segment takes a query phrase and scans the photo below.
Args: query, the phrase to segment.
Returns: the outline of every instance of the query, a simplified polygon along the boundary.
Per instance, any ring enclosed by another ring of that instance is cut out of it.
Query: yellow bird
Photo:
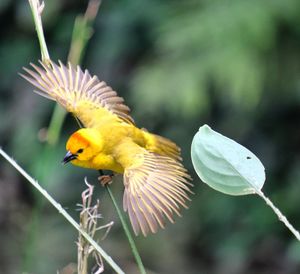
[[[134,231],[136,235],[141,231],[145,237],[149,232],[156,233],[159,227],[164,228],[166,219],[173,223],[173,217],[174,213],[180,216],[180,207],[187,208],[186,201],[190,199],[188,195],[190,193],[191,179],[181,162],[180,150],[175,143],[163,137],[149,133],[145,130],[137,128],[129,113],[129,108],[124,104],[124,100],[103,81],[99,80],[96,76],[91,76],[87,70],[83,71],[79,66],[73,67],[70,63],[66,66],[61,63],[57,64],[51,61],[48,66],[40,62],[41,66],[31,65],[34,70],[23,68],[29,74],[22,76],[38,89],[37,93],[43,96],[56,101],[81,121],[85,128],[80,129],[71,135],[66,144],[67,153],[64,159],[65,163],[70,162],[77,166],[99,170],[110,170],[114,172],[123,174],[123,179],[125,188],[123,198],[123,207],[128,213]]]

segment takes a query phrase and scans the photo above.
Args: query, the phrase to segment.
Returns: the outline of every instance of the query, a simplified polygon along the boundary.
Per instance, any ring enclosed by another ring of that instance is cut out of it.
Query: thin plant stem
[[[101,255],[106,261],[114,270],[117,273],[124,274],[124,272],[113,260],[88,234],[88,233],[81,229],[80,225],[68,214],[66,210],[64,210],[62,206],[57,202],[55,200],[45,189],[41,187],[39,183],[35,180],[19,165],[5,152],[0,147],[0,154],[28,181],[51,203],[58,211],[77,231],[81,233],[81,234]]]
[[[118,205],[110,188],[108,184],[106,184],[105,187],[113,203],[119,217],[121,221],[122,226],[124,230],[130,245],[137,264],[141,274],[146,274],[146,272],[139,253],[134,241],[131,233],[126,222],[123,214]]]
[[[45,39],[43,30],[41,16],[45,5],[43,0],[41,4],[39,0],[28,0],[28,1],[30,5],[33,17],[40,46],[42,61],[43,63],[48,64],[48,62],[50,59]]]
[[[47,133],[47,140],[48,144],[52,146],[56,145],[60,136],[61,130],[63,125],[64,119],[66,115],[66,111],[60,106],[57,104],[55,104],[54,110],[52,114],[51,120],[49,124],[49,127]]]
[[[267,205],[271,207],[271,208],[278,217],[281,222],[283,222],[286,227],[291,231],[298,241],[300,241],[300,235],[299,231],[296,230],[293,226],[281,212],[273,203],[269,198],[265,196],[263,192],[260,190],[256,190],[256,192],[260,197],[264,199]]]
[[[93,32],[92,25],[98,13],[101,4],[101,0],[90,0],[87,7],[86,11],[84,15],[80,15],[76,17],[73,30],[71,43],[68,58],[69,61],[74,65],[80,64],[84,55],[88,42],[92,36]]]

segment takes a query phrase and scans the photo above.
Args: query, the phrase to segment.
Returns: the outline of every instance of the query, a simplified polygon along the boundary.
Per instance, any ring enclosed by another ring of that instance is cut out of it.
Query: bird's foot
[[[102,175],[98,177],[98,179],[102,186],[104,186],[108,184],[108,185],[112,183],[113,175],[113,174],[111,175]]]

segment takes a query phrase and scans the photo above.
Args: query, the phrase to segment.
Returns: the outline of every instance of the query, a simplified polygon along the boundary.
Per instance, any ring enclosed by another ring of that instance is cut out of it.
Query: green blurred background
[[[148,273],[285,274],[300,273],[300,245],[266,205],[257,196],[231,197],[214,191],[200,181],[192,169],[190,154],[190,146],[193,136],[201,125],[207,123],[214,129],[246,146],[260,158],[266,167],[267,179],[264,191],[296,227],[300,227],[300,0],[224,0],[112,1],[104,0],[94,25],[94,34],[87,47],[82,66],[108,83],[124,97],[138,126],[170,138],[181,146],[184,160],[194,179],[194,194],[190,209],[183,212],[184,217],[155,235],[137,237],[136,241]],[[70,134],[78,128],[73,118],[68,116],[63,127],[63,133],[57,146],[47,146],[43,141],[55,104],[34,94],[31,86],[17,75],[23,66],[40,58],[38,43],[27,1],[0,0],[0,39],[0,145],[31,174],[78,220],[77,203],[81,203],[81,192],[85,189],[84,176],[93,184],[97,184],[97,173],[68,165],[63,167],[60,162],[65,152],[64,144]],[[12,167],[0,158],[0,273],[53,273],[76,261],[76,247],[77,233]],[[63,0],[47,0],[43,19],[46,38],[52,60],[66,61],[75,17],[86,10],[87,1]],[[127,242],[113,207],[104,189],[98,186],[95,195],[101,200],[102,225],[113,220],[115,224],[108,236],[101,244],[127,273],[138,273]],[[111,186],[120,204],[123,188],[120,181]],[[106,264],[106,273],[111,273],[110,267]]]

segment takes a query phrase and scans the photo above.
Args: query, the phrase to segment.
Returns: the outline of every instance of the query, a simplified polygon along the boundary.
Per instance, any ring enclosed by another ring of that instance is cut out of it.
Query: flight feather
[[[69,63],[66,67],[60,61],[58,65],[51,61],[48,66],[40,62],[41,66],[37,66],[31,63],[32,69],[23,68],[27,73],[27,75],[21,74],[21,76],[27,80],[37,88],[37,93],[43,96],[56,101],[64,107],[69,112],[73,113],[82,122],[85,127],[100,127],[103,121],[112,120],[117,120],[131,124],[134,124],[134,121],[129,114],[130,110],[124,103],[123,98],[119,97],[115,91],[103,81],[100,81],[97,76],[91,76],[88,70],[82,70],[79,66],[75,67]]]

